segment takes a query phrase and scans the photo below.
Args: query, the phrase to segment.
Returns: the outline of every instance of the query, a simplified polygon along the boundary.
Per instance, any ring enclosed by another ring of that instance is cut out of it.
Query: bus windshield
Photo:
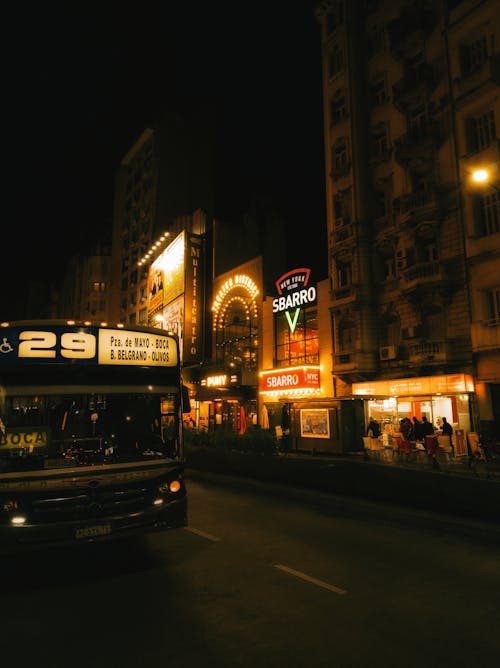
[[[124,463],[177,455],[175,394],[127,392],[101,393],[24,394],[4,397],[0,413],[0,472],[33,469],[47,469],[103,463]]]

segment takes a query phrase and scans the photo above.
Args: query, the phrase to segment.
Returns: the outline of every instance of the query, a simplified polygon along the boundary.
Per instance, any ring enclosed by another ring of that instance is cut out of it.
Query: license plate
[[[98,525],[94,526],[81,528],[76,530],[75,535],[76,539],[96,537],[99,536],[107,535],[111,533],[111,525]]]

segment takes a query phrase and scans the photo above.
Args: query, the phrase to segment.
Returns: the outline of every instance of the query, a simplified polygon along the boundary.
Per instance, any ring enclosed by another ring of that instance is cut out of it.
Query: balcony
[[[429,231],[434,233],[440,217],[440,203],[437,196],[434,191],[429,190],[425,190],[401,196],[393,200],[393,208],[394,212],[398,217],[399,227],[413,233],[422,227],[422,237]],[[426,229],[431,226],[431,230]]]
[[[388,24],[387,29],[390,41],[390,47],[391,51],[398,59],[402,59],[409,55],[413,54],[419,49],[421,49],[421,45],[430,34],[436,22],[436,19],[433,11],[426,7],[422,7],[420,3],[415,2],[411,5],[403,8],[399,16]]]
[[[442,135],[439,123],[435,122],[432,122],[417,131],[413,131],[403,134],[395,140],[395,157],[399,164],[420,173],[427,171],[433,163],[435,149],[439,147],[442,139]]]
[[[340,352],[332,354],[332,359],[333,367],[332,371],[335,375],[342,376],[346,382],[359,382],[366,379],[368,374],[372,374],[378,371],[378,360],[374,354],[358,351]]]
[[[471,324],[471,339],[473,352],[500,351],[500,319],[491,319],[473,323]]]
[[[476,261],[481,260],[490,260],[495,252],[500,251],[500,232],[491,235],[468,237],[466,240],[466,254],[468,259],[475,258]]]
[[[444,341],[422,341],[418,343],[408,345],[408,358],[410,363],[414,364],[445,363],[447,360],[447,343]]]
[[[446,278],[444,268],[440,262],[423,262],[412,266],[402,272],[400,279],[400,287],[403,292],[413,292],[421,288],[438,283],[442,283]]]
[[[487,60],[479,67],[471,71],[462,73],[461,77],[454,80],[455,93],[455,97],[457,101],[457,108],[469,103],[478,95],[484,95],[498,88],[500,84],[500,56],[497,54]]]
[[[331,291],[331,300],[335,302],[335,306],[340,306],[345,303],[350,302],[355,300],[357,295],[357,290],[355,285],[349,285],[336,288]]]
[[[338,227],[330,233],[330,240],[333,253],[340,252],[346,247],[349,247],[355,243],[354,228],[353,224],[345,224],[340,227]]]
[[[334,354],[334,360],[335,370],[339,370],[341,369],[345,371],[354,369],[356,356],[356,352],[351,352],[349,353],[346,352],[342,353]]]
[[[351,164],[350,160],[345,162],[332,165],[331,177],[335,180],[345,177],[349,175],[351,170]]]
[[[421,63],[416,67],[408,68],[403,77],[392,86],[394,103],[399,110],[403,112],[410,108],[423,99],[428,98],[436,86],[436,77],[434,67],[429,63]]]

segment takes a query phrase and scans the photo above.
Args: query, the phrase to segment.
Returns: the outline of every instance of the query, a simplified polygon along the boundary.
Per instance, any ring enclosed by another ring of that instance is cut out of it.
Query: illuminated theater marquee
[[[212,311],[214,312],[213,329],[217,329],[218,324],[223,320],[226,311],[233,302],[239,301],[249,317],[257,318],[257,307],[256,298],[259,294],[259,290],[255,282],[248,275],[242,274],[238,274],[225,281],[218,291],[214,298],[212,306]]]

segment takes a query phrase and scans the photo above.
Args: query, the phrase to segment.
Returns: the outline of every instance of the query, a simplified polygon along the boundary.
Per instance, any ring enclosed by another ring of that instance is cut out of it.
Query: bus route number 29
[[[18,357],[23,358],[39,358],[54,359],[59,351],[60,356],[64,358],[75,359],[91,359],[95,357],[96,353],[96,337],[92,334],[81,332],[67,332],[60,335],[60,341],[58,346],[58,337],[54,332],[46,331],[27,331],[20,332],[19,339]]]

